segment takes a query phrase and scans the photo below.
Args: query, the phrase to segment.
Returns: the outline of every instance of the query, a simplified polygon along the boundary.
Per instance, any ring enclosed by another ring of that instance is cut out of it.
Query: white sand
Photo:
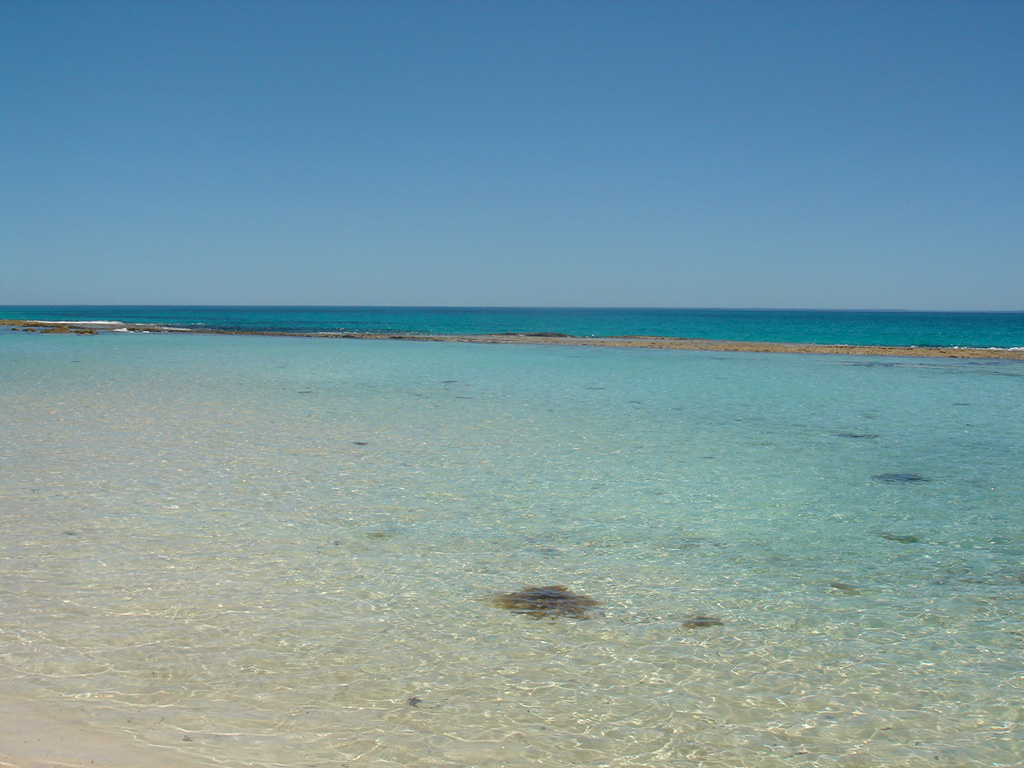
[[[183,768],[205,764],[162,749],[137,743],[127,734],[106,733],[98,732],[76,717],[73,712],[59,706],[48,708],[41,705],[13,700],[0,700],[0,766],[16,768],[155,768]]]

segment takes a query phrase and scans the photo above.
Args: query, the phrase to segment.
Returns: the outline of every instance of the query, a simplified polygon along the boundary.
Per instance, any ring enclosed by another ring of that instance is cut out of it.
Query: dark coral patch
[[[519,591],[489,598],[492,605],[517,613],[522,613],[538,618],[564,616],[580,619],[590,618],[589,611],[602,603],[589,596],[575,593],[563,586],[556,585],[537,587],[527,587]]]
[[[700,628],[716,626],[721,626],[725,623],[722,620],[712,617],[701,615],[689,617],[682,621],[682,626],[686,628]]]

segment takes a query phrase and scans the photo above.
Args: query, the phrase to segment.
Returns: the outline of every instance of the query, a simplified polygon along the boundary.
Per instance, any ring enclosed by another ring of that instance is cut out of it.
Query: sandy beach
[[[312,338],[377,339],[497,344],[562,345],[685,350],[805,354],[818,354],[936,358],[1024,360],[1024,349],[839,345],[636,336],[597,338],[541,333],[478,335],[448,335],[361,333],[313,333],[257,332],[210,329],[184,329],[158,325],[123,323],[108,323],[100,324],[0,319],[0,326],[8,326],[25,332],[91,334],[106,332],[148,332],[301,337]]]

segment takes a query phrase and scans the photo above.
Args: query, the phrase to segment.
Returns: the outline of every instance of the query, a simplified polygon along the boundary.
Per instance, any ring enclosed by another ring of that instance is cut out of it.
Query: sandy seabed
[[[162,332],[284,336],[357,339],[392,339],[441,342],[590,346],[624,348],[805,354],[830,354],[901,357],[1024,360],[1024,349],[1003,349],[832,345],[647,337],[586,338],[549,334],[431,335],[363,333],[276,333],[187,329],[138,324],[88,324],[0,319],[0,325],[22,332],[89,334],[116,332]],[[191,759],[184,754],[138,743],[128,733],[99,732],[80,717],[72,702],[51,704],[31,703],[9,691],[5,700],[0,700],[0,768],[84,768],[98,766],[109,768],[182,768],[204,764]]]
[[[17,700],[2,700],[0,704],[0,765],[4,768],[152,768],[184,768],[198,764],[181,755],[167,752],[159,748],[135,743],[129,736],[99,731],[78,718],[75,712],[61,705],[50,708]]]

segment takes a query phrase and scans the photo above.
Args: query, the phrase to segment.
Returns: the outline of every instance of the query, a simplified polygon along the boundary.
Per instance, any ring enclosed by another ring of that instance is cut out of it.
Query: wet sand
[[[242,331],[211,329],[189,329],[147,324],[115,323],[104,324],[0,319],[0,325],[27,332],[89,334],[115,332],[206,333],[204,334],[360,339],[379,339],[498,344],[535,344],[688,350],[804,354],[825,354],[940,358],[1024,360],[1024,349],[927,347],[832,345],[804,343],[761,342],[639,336],[626,336],[602,338],[581,337],[543,333],[528,334],[456,335],[361,333],[317,333]]]

